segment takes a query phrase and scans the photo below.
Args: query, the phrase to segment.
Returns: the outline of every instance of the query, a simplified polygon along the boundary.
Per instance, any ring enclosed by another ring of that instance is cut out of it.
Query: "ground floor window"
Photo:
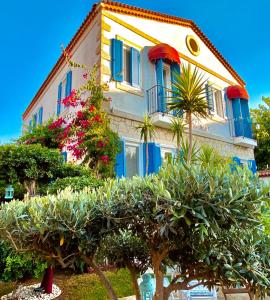
[[[139,145],[131,144],[126,144],[125,150],[126,168],[126,177],[131,177],[139,175],[139,161],[140,157],[139,152]]]
[[[175,152],[176,151],[172,148],[170,148],[162,147],[161,150],[161,156],[162,164],[173,159]]]

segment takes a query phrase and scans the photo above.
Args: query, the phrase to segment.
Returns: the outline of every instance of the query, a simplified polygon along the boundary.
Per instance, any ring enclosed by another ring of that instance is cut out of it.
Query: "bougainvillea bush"
[[[49,130],[57,134],[58,146],[61,149],[65,147],[72,155],[75,160],[81,161],[96,172],[96,175],[104,177],[111,176],[114,174],[115,159],[120,147],[120,141],[118,135],[110,129],[110,123],[108,115],[103,111],[102,107],[103,101],[111,101],[104,96],[103,92],[107,86],[106,84],[98,84],[96,76],[97,70],[96,66],[91,70],[84,65],[79,64],[72,61],[70,56],[64,49],[64,54],[69,67],[75,69],[83,69],[83,76],[85,83],[78,89],[73,89],[68,97],[62,100],[62,104],[67,108],[72,108],[73,113],[68,113],[60,117],[48,126]]]

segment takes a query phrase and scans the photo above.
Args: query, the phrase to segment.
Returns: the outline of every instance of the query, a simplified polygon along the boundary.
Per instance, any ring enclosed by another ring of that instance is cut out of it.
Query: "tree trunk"
[[[30,197],[31,197],[35,196],[36,192],[36,182],[35,180],[31,180],[29,181],[24,181],[24,186],[26,189],[29,196]]]
[[[110,299],[111,300],[116,300],[118,299],[109,281],[103,273],[98,267],[93,260],[87,257],[83,256],[82,258],[89,266],[93,268],[96,274],[98,275],[101,282],[105,288]]]
[[[164,257],[158,252],[152,252],[152,264],[154,271],[156,282],[156,289],[155,294],[153,298],[153,300],[163,300],[164,290],[163,284],[164,276],[163,272],[161,268],[161,263]]]
[[[54,275],[53,268],[54,267],[50,266],[45,270],[43,277],[40,287],[43,289],[45,293],[50,294],[52,293],[53,283],[53,277]]]
[[[131,275],[132,283],[136,298],[136,300],[141,300],[141,296],[139,287],[137,279],[138,275],[138,274],[135,270],[135,269],[130,266],[127,266],[127,267],[129,270]]]
[[[147,145],[145,145],[146,153],[146,175],[148,175],[148,170],[149,172],[148,168],[149,170],[149,159],[148,155],[149,157],[148,148],[148,142],[144,143]]]
[[[191,163],[192,153],[192,114],[190,113],[188,113],[187,116],[189,127],[189,141],[188,156],[187,163],[189,164]]]

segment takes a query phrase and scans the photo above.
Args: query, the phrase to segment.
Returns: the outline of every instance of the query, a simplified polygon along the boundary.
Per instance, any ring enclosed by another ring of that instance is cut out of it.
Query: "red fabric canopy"
[[[149,51],[148,56],[151,61],[159,59],[166,59],[176,63],[180,64],[180,58],[178,53],[176,49],[167,44],[163,43],[162,43],[152,47]]]
[[[232,85],[234,86],[229,86],[227,89],[227,95],[228,99],[232,99],[239,98],[248,100],[249,98],[249,96],[245,88],[242,87],[238,85]]]

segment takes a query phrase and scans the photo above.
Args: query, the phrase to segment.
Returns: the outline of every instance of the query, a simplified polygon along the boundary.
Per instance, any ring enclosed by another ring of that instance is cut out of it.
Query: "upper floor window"
[[[112,39],[111,48],[111,71],[113,79],[118,82],[122,82],[131,86],[139,88],[141,79],[140,80],[141,73],[140,52],[139,48],[131,44],[133,43],[124,42],[119,39]]]
[[[222,90],[215,87],[211,84],[207,84],[206,87],[206,95],[209,111],[210,114],[214,114],[222,118],[224,118],[224,101],[222,93]]]
[[[62,100],[66,97],[70,95],[72,88],[72,71],[69,71],[62,80],[59,84],[58,87],[57,107],[57,116],[61,115],[60,114],[64,109],[64,105],[62,104]]]

